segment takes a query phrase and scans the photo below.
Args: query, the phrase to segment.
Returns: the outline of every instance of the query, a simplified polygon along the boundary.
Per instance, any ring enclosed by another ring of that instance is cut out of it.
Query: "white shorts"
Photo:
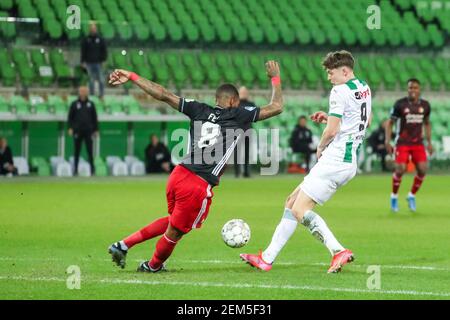
[[[301,190],[317,203],[322,205],[331,198],[338,188],[346,184],[356,175],[357,169],[357,165],[336,162],[336,163],[323,162],[319,161],[311,170],[308,175],[306,175],[303,181],[300,185]]]

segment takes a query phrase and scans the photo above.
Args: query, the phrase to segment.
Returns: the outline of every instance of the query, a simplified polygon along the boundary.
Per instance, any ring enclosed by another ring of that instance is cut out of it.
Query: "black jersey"
[[[214,107],[192,100],[181,98],[179,105],[179,111],[185,114],[191,119],[190,128],[190,140],[188,153],[181,162],[182,165],[204,179],[213,186],[218,185],[220,177],[230,156],[231,156],[236,145],[242,135],[251,122],[256,122],[259,116],[260,108],[253,106],[241,106],[234,108],[222,108],[218,106]]]

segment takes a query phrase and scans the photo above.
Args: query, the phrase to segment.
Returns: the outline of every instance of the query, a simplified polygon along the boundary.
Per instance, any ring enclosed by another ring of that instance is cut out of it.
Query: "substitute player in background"
[[[427,143],[427,148],[430,155],[434,152],[431,141],[431,131],[430,114],[431,110],[429,102],[420,98],[420,83],[418,79],[413,78],[408,80],[408,96],[396,101],[391,112],[391,117],[386,127],[386,148],[389,153],[393,153],[394,149],[391,143],[392,129],[394,122],[396,123],[395,152],[395,169],[392,178],[391,209],[394,212],[398,212],[399,208],[398,199],[398,191],[401,183],[402,177],[406,170],[407,165],[410,159],[415,164],[417,172],[411,189],[407,197],[408,206],[411,211],[416,212],[416,199],[415,195],[420,188],[424,180],[427,168],[427,155],[423,142],[422,131],[424,126]]]
[[[365,135],[371,113],[371,91],[366,82],[355,77],[353,70],[354,64],[354,59],[350,52],[344,51],[330,52],[323,61],[323,65],[328,74],[328,78],[334,86],[331,91],[329,101],[329,114],[320,111],[313,114],[310,118],[315,122],[327,124],[317,150],[317,163],[299,186],[291,193],[286,202],[283,216],[275,231],[270,244],[265,251],[257,255],[253,254],[240,254],[242,259],[253,266],[266,271],[271,270],[273,262],[294,232],[299,222],[307,228],[311,233],[315,237],[327,247],[332,256],[332,262],[327,272],[332,273],[339,272],[343,265],[354,260],[353,252],[344,248],[335,237],[325,222],[313,209],[318,204],[322,205],[331,198],[338,188],[350,181],[357,174],[357,156]]]
[[[282,100],[280,76],[278,62],[270,61],[266,63],[266,72],[272,80],[272,100],[270,104],[260,109],[254,106],[239,106],[240,100],[237,88],[230,84],[225,84],[216,89],[216,106],[212,107],[206,104],[178,97],[158,84],[125,70],[115,70],[110,76],[110,84],[119,85],[131,80],[140,88],[157,100],[165,102],[175,109],[185,114],[191,119],[190,132],[190,150],[180,165],[176,166],[169,178],[166,191],[168,207],[168,215],[154,221],[145,227],[122,240],[110,245],[109,250],[113,261],[119,266],[124,267],[127,252],[134,245],[158,236],[163,236],[156,242],[156,249],[151,259],[140,264],[137,271],[146,272],[157,272],[163,269],[165,261],[169,258],[177,243],[185,234],[196,228],[200,228],[208,214],[213,195],[212,188],[219,184],[219,180],[224,170],[228,159],[232,154],[243,131],[252,122],[272,117],[282,112]]]

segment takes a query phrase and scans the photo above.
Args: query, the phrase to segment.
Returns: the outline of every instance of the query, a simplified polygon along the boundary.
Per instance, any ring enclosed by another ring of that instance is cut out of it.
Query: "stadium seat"
[[[28,175],[30,172],[28,163],[25,157],[13,157],[14,166],[17,168],[18,174],[19,175]]]
[[[131,176],[140,176],[145,175],[146,171],[145,170],[145,164],[136,157],[132,156],[126,156],[125,159],[125,163],[127,164],[128,168],[128,172],[129,172]]]
[[[78,175],[83,177],[87,177],[91,176],[91,171],[89,163],[82,157],[80,157],[78,165]],[[69,159],[69,164],[70,162],[72,172],[73,172],[75,168],[74,162],[74,158],[72,155]]]
[[[119,158],[121,157],[113,156],[108,156],[107,155],[106,160],[109,170],[110,175],[115,176],[127,176],[128,174],[128,167],[126,163]]]
[[[32,157],[31,160],[31,165],[33,169],[37,171],[38,176],[50,176],[51,174],[51,168],[47,161],[42,157]]]
[[[64,159],[64,158],[56,156],[52,156],[50,159],[53,175],[57,176],[58,177],[70,177],[73,175],[72,170],[72,168],[69,162]]]

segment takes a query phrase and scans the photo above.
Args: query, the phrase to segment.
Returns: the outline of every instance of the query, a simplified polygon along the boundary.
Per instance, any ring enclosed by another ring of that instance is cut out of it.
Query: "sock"
[[[345,249],[337,240],[322,218],[314,212],[309,209],[305,214],[301,222],[302,224],[310,230],[311,234],[326,246],[330,252],[332,256],[341,251]]]
[[[420,188],[422,184],[425,177],[425,175],[418,175],[418,174],[414,177],[414,181],[412,186],[411,193],[413,195],[415,195]]]
[[[275,259],[281,250],[295,231],[298,224],[297,220],[289,208],[285,208],[283,216],[274,233],[270,244],[267,248],[262,254],[262,257],[264,261],[271,264]]]
[[[150,268],[154,270],[158,270],[162,265],[169,257],[172,253],[177,243],[178,242],[171,239],[165,234],[163,234],[163,235],[158,241],[156,245],[156,249],[154,253],[152,258],[149,263]]]
[[[126,238],[121,242],[122,249],[127,250],[137,244],[163,234],[167,229],[169,221],[169,217],[165,217],[156,220],[151,223],[138,231],[132,234]],[[123,245],[127,246],[125,249]]]
[[[392,193],[397,194],[401,183],[402,177],[401,175],[396,175],[398,174],[394,172],[392,178]]]

